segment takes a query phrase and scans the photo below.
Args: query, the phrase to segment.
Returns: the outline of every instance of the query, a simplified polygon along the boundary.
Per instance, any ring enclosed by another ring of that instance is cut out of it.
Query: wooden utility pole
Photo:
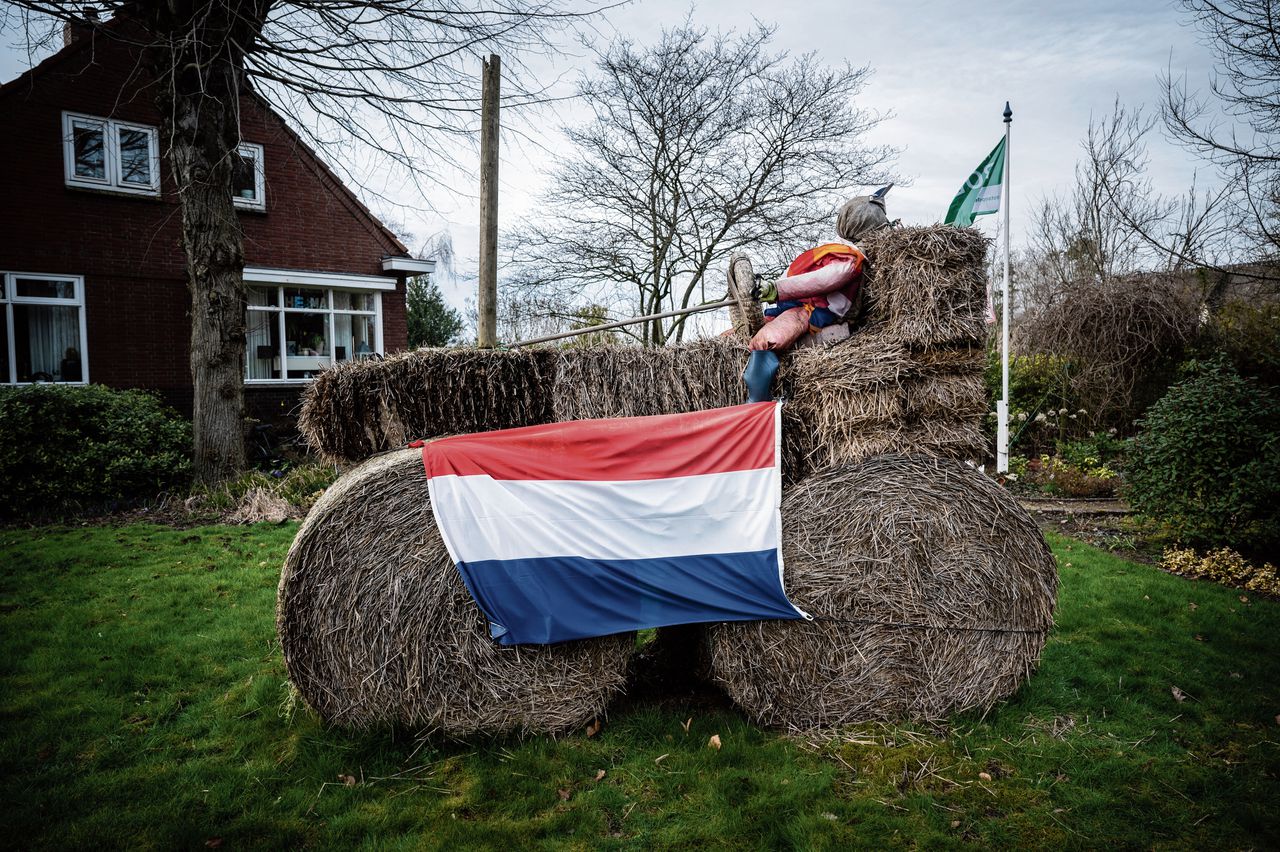
[[[480,187],[480,242],[478,279],[478,347],[491,348],[496,345],[497,307],[497,287],[496,289],[499,141],[500,57],[495,54],[483,63],[482,91]]]

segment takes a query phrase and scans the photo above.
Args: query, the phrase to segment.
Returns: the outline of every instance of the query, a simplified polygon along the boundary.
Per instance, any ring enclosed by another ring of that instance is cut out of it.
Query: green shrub
[[[45,517],[106,508],[152,496],[190,479],[191,427],[153,396],[141,391],[116,391],[100,385],[77,386],[40,384],[0,390],[0,517]]]
[[[1014,353],[1010,360],[1010,394],[1014,410],[1037,411],[1045,407],[1056,409],[1063,407],[1076,410],[1075,400],[1070,384],[1070,374],[1066,359],[1048,355],[1021,355]],[[1000,399],[1002,387],[1002,376],[999,350],[998,346],[987,349],[987,360],[984,377],[992,400]]]
[[[1050,355],[1015,355],[1010,359],[1010,447],[1025,455],[1032,457],[1052,451],[1059,441],[1086,434],[1092,421],[1079,406],[1071,384],[1071,373],[1066,359]],[[998,347],[988,350],[985,379],[993,412],[1002,390],[1001,366]],[[995,445],[996,419],[990,417],[983,420],[990,447]]]
[[[1105,469],[1114,472],[1123,468],[1125,459],[1130,447],[1130,440],[1117,438],[1112,429],[1108,432],[1098,432],[1073,440],[1059,442],[1057,448],[1057,456],[1064,461],[1093,475],[1107,476],[1101,470]]]
[[[1127,470],[1130,502],[1137,511],[1165,525],[1181,541],[1194,545],[1261,549],[1280,543],[1280,401],[1273,390],[1239,374],[1223,361],[1189,364],[1188,378],[1176,385],[1148,411],[1135,440]]]
[[[1241,375],[1257,377],[1265,383],[1273,385],[1280,384],[1280,305],[1272,301],[1248,302],[1235,301],[1225,305],[1216,312],[1200,340],[1200,349],[1209,352],[1220,352],[1229,357]]]

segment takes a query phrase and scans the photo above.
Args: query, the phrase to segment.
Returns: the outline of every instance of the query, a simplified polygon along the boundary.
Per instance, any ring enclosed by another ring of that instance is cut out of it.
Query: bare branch
[[[749,248],[764,271],[781,272],[786,259],[827,229],[835,206],[859,187],[886,180],[893,149],[868,145],[864,135],[884,118],[851,105],[871,74],[867,68],[819,66],[812,56],[793,57],[768,51],[773,31],[760,25],[742,34],[711,33],[685,24],[645,47],[623,39],[597,54],[595,73],[579,82],[579,93],[594,113],[591,122],[563,130],[572,148],[558,157],[540,215],[509,242],[514,261],[522,268],[518,286],[567,305],[589,302],[625,315],[648,314],[716,299],[724,292],[723,279],[707,282],[730,252]],[[648,324],[642,337],[651,346],[683,338],[688,320],[680,317]]]

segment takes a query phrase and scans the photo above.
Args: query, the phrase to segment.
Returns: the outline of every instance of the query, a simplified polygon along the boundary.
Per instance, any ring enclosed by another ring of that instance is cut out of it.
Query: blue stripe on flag
[[[779,578],[777,549],[763,551],[640,559],[601,560],[567,556],[457,563],[465,584],[490,622],[491,633],[503,645],[555,642],[684,623],[773,619],[798,619],[802,616],[785,596]]]

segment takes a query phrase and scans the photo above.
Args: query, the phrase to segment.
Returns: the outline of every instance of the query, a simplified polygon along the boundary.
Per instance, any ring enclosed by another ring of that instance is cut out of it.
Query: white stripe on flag
[[[997,212],[1000,206],[1001,192],[1001,184],[984,187],[977,192],[972,212],[976,214]]]
[[[446,542],[455,561],[468,562],[496,559],[518,559],[553,556],[575,556],[592,559],[635,559],[702,554],[763,551],[776,548],[779,540],[777,470],[769,468],[665,479],[599,482],[583,481],[497,480],[481,475],[433,477],[429,482],[435,515],[452,531]]]

